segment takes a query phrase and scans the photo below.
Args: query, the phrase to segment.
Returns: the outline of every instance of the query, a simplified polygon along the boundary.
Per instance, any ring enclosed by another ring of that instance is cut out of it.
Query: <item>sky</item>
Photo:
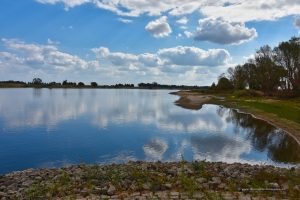
[[[193,85],[210,85],[217,80],[218,76],[229,68],[238,64],[242,64],[252,57],[257,49],[267,44],[273,47],[282,41],[288,40],[294,36],[299,36],[300,30],[300,0],[162,0],[158,1],[152,0],[0,0],[0,80],[11,80],[32,81],[34,77],[39,77],[45,82],[55,81],[60,83],[64,80],[89,83],[95,81],[99,84],[157,82],[162,84]]]

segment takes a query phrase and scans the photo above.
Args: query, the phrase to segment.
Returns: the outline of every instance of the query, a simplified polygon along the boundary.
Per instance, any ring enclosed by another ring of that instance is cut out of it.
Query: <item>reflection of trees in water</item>
[[[246,136],[251,142],[254,148],[259,151],[267,151],[270,159],[277,162],[292,163],[300,163],[300,148],[297,142],[290,136],[283,131],[278,129],[262,120],[253,117],[249,114],[241,113],[235,110],[222,107],[220,107],[217,112],[220,116],[224,116],[225,111],[228,113],[226,120],[232,122],[236,127],[237,135],[241,127],[246,130],[247,135]]]

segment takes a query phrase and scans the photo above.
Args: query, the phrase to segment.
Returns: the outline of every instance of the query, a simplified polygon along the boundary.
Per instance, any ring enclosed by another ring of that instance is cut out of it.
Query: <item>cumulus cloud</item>
[[[73,55],[59,51],[56,46],[50,44],[44,45],[32,44],[28,44],[18,40],[14,39],[1,39],[7,49],[15,53],[13,58],[20,64],[35,68],[38,67],[44,67],[48,69],[52,69],[69,70],[73,68],[84,69],[88,68],[91,63],[84,60],[75,55]],[[10,52],[6,52],[6,54],[11,54]]]
[[[169,36],[172,32],[172,30],[169,24],[168,25],[167,17],[165,16],[162,17],[156,20],[150,22],[146,25],[145,29],[149,32],[155,37],[157,38],[161,38]]]
[[[119,52],[111,52],[108,48],[104,47],[96,48],[92,49],[99,59],[104,59],[117,66],[128,66],[132,65],[139,66],[154,67],[154,66],[158,67],[167,65],[186,66],[219,66],[227,64],[230,59],[230,55],[228,51],[223,49],[216,49],[204,50],[196,47],[180,46],[175,47],[159,49],[155,54],[148,53],[142,54],[131,54]]]
[[[196,47],[180,46],[169,48],[162,48],[153,53],[144,53],[136,54],[125,52],[115,52],[106,47],[102,47],[91,49],[96,57],[94,60],[92,55],[87,56],[92,59],[85,59],[76,55],[62,51],[54,44],[49,43],[43,44],[38,44],[28,43],[15,39],[2,39],[3,50],[0,53],[0,66],[1,72],[0,77],[2,80],[15,79],[29,81],[34,77],[39,77],[46,81],[61,81],[66,79],[80,81],[102,80],[106,84],[114,84],[117,82],[124,82],[124,80],[134,83],[154,81],[166,84],[187,84],[192,85],[197,84],[204,85],[208,85],[217,78],[220,73],[230,66],[230,55],[225,49],[214,49],[204,50]]]
[[[45,4],[50,4],[63,3],[65,5],[66,9],[81,5],[92,1],[88,0],[36,0],[37,2]]]
[[[120,65],[127,66],[134,65],[138,60],[138,56],[132,54],[120,52],[116,52],[112,53],[108,48],[104,47],[99,47],[101,48],[93,48],[92,50],[100,60],[102,58],[109,60],[113,65],[122,66]]]
[[[211,49],[207,51],[203,50],[199,48],[195,47],[178,46],[178,47],[164,49],[160,49],[158,52],[159,57],[163,60],[165,64],[188,66],[218,66],[226,64],[230,57],[230,55],[228,51],[223,49]]]
[[[234,0],[229,0],[227,6],[212,5],[201,8],[201,12],[204,16],[216,18],[221,17],[227,20],[231,20],[241,22],[255,21],[270,20],[275,20],[279,18],[291,15],[297,15],[300,11],[300,7],[299,0],[280,0],[266,1],[262,0],[250,1],[244,1],[238,2]]]
[[[93,4],[99,8],[108,10],[122,16],[134,16],[136,17],[145,14],[153,16],[159,16],[163,13],[165,14],[178,16],[183,15],[190,14],[196,11],[207,17],[214,18],[223,17],[224,19],[242,22],[261,20],[274,20],[286,16],[299,14],[300,8],[299,0],[274,0],[270,1],[260,0],[253,1],[239,0],[215,0],[211,1],[205,0],[185,0],[181,1],[175,0],[163,0],[159,1],[147,0],[109,0],[111,1],[103,0],[36,0],[37,2],[47,4],[54,4],[59,3],[64,4],[67,9],[87,3]]]
[[[97,72],[109,73],[103,68],[102,68],[97,60],[85,60],[76,55],[74,55],[61,51],[53,44],[31,44],[15,39],[1,39],[4,49],[0,54],[0,68],[2,72],[0,76],[1,80],[9,80],[7,79],[30,81],[34,77],[39,77],[46,81],[60,81],[69,77],[79,81],[84,81]],[[81,76],[83,72],[86,76]]]
[[[193,35],[194,39],[198,41],[208,41],[221,44],[240,44],[253,39],[253,38],[257,37],[257,33],[255,29],[253,28],[250,29],[246,27],[244,23],[240,22],[241,23],[236,23],[227,21],[221,18],[213,19],[205,18],[207,19],[203,19],[199,20],[199,26],[196,31]]]

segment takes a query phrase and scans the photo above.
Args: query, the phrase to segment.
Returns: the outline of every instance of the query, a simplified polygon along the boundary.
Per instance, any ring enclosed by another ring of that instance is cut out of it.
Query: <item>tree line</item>
[[[261,91],[265,94],[270,95],[278,95],[293,96],[300,95],[300,38],[296,37],[292,37],[289,41],[282,42],[276,47],[272,48],[268,45],[263,46],[258,50],[256,52],[253,59],[249,59],[244,65],[238,65],[233,68],[229,68],[226,74],[220,74],[217,85],[213,83],[210,89],[221,90],[229,90],[233,89],[238,90],[248,89]]]
[[[199,89],[206,90],[210,87],[206,86],[198,86],[176,85],[172,85],[160,84],[156,82],[148,83],[140,83],[135,86],[134,84],[128,83],[123,84],[121,83],[110,85],[101,85],[96,82],[90,82],[90,84],[86,84],[82,82],[71,82],[67,80],[65,80],[62,82],[51,82],[45,83],[47,82],[43,82],[41,78],[35,78],[31,81],[33,82],[12,81],[14,80],[6,81],[0,81],[0,87],[24,87],[45,88],[127,88],[132,89],[130,88],[149,89]]]

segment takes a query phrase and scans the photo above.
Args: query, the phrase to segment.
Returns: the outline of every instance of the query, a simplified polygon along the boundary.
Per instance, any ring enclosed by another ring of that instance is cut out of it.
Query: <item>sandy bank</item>
[[[176,92],[169,93],[171,94],[180,96],[180,99],[175,102],[175,104],[179,106],[187,109],[198,110],[202,108],[203,104],[207,103],[208,102],[212,99],[212,97],[208,95],[200,95],[199,93],[195,93],[187,91],[180,91]]]

